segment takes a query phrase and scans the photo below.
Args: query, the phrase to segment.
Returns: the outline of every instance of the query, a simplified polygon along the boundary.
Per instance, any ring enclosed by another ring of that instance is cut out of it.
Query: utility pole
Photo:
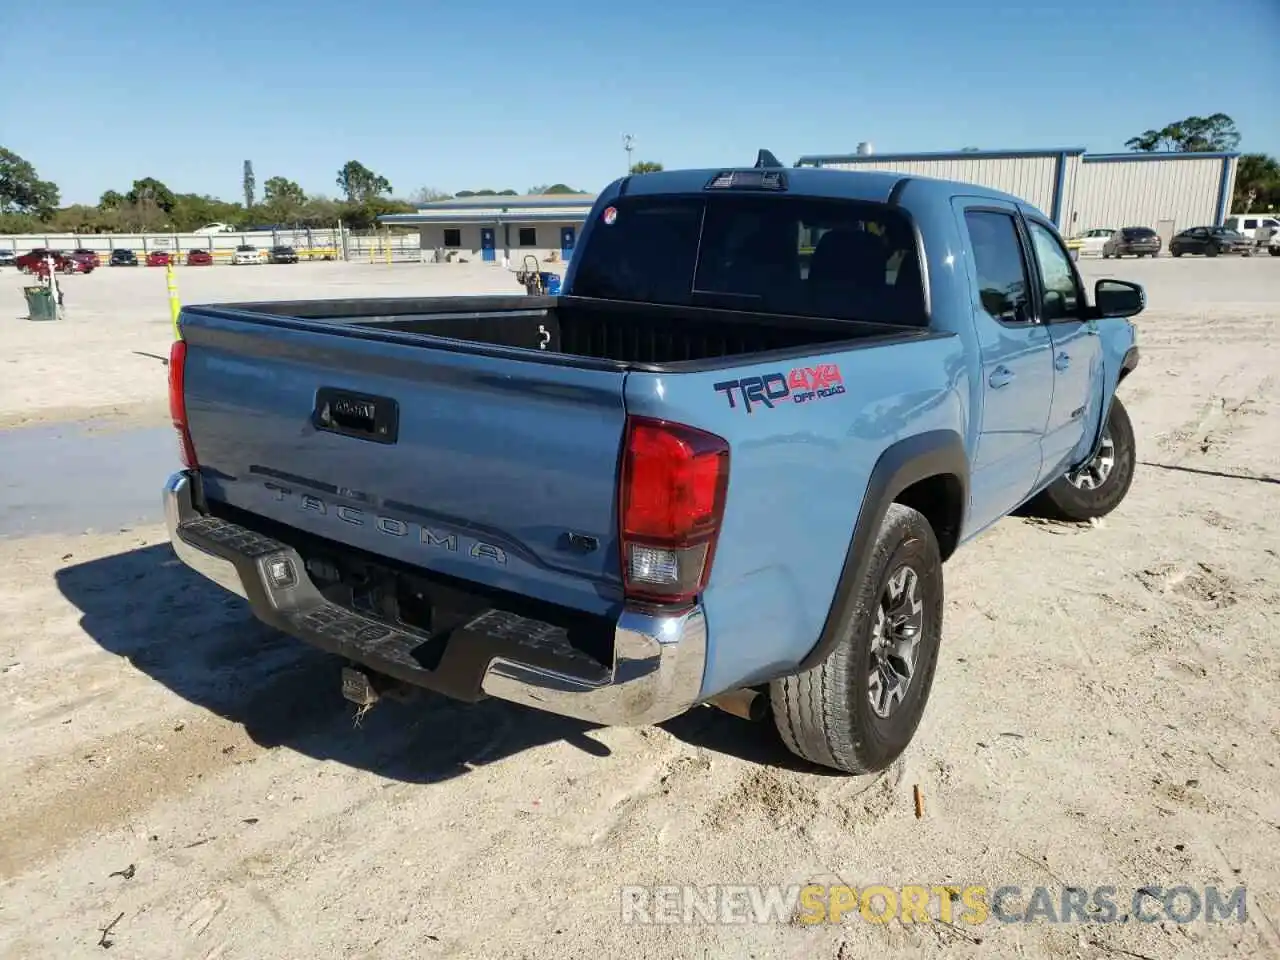
[[[626,173],[630,175],[632,168],[632,152],[634,148],[635,137],[631,134],[627,133],[622,135],[622,140],[627,159]]]

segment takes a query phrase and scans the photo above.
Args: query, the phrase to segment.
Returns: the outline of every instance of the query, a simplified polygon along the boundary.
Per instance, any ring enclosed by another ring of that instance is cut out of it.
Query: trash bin
[[[546,295],[554,296],[559,295],[561,283],[561,275],[551,272],[543,272],[539,274],[541,283],[543,290]]]
[[[24,287],[24,293],[28,309],[29,319],[33,321],[50,321],[56,319],[56,307],[51,288],[38,285]]]

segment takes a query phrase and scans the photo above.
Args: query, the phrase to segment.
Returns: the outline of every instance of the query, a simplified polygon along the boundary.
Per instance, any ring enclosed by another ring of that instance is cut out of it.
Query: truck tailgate
[[[206,498],[304,531],[429,570],[594,613],[607,613],[621,601],[616,512],[616,484],[625,419],[623,370],[583,368],[447,349],[399,336],[376,338],[353,335],[336,326],[326,331],[189,311],[183,316],[187,413]]]

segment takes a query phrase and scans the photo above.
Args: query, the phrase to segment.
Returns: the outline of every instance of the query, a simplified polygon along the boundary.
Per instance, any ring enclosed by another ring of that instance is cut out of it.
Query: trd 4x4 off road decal
[[[749,415],[756,404],[773,410],[776,404],[786,402],[799,404],[844,394],[845,388],[838,364],[821,364],[814,367],[796,367],[785,373],[779,372],[714,383],[713,388],[726,396],[730,408],[736,408],[740,397],[742,406]]]

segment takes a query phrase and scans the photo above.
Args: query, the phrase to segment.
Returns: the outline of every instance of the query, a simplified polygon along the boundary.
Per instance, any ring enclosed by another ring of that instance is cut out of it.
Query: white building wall
[[[872,155],[822,163],[823,168],[857,170],[881,171],[973,183],[1014,195],[1034,205],[1048,216],[1052,213],[1053,196],[1057,178],[1058,155],[1025,157],[984,157],[980,155],[970,158],[953,157],[941,158],[885,159]]]
[[[425,224],[420,227],[420,243],[424,258],[429,260],[435,248],[443,248],[468,261],[481,261],[483,257],[481,245],[481,230],[486,227],[493,229],[495,237],[495,263],[500,265],[505,255],[513,267],[519,267],[527,255],[534,255],[541,264],[561,262],[561,232],[563,227],[573,227],[576,241],[581,233],[583,220],[567,218],[563,220],[464,222]],[[522,245],[522,230],[533,230],[532,244]],[[458,245],[446,244],[447,235],[453,231],[457,232]]]
[[[1216,225],[1221,193],[1224,160],[1219,157],[1185,159],[1099,159],[1082,162],[1075,191],[1073,208],[1075,232],[1101,227],[1147,226],[1154,229],[1166,222],[1160,233],[1175,232],[1195,226]]]

